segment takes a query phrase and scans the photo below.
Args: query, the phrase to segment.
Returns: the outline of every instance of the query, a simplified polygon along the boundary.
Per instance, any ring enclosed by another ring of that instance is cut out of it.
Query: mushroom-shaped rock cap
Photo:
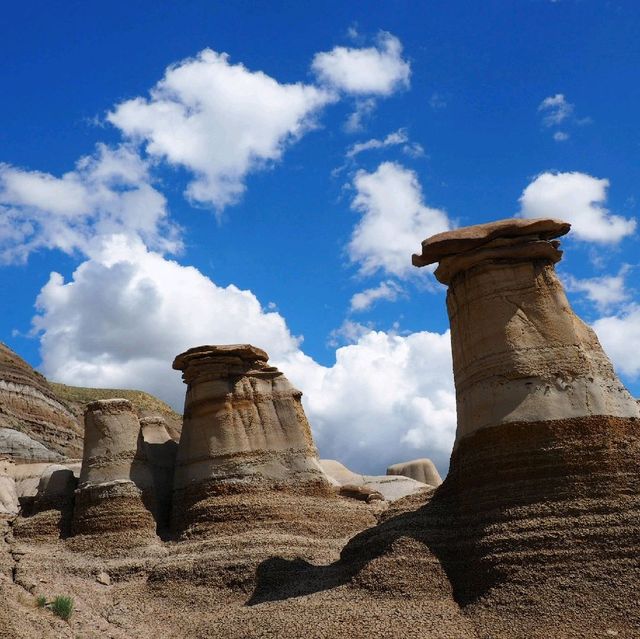
[[[219,357],[235,357],[250,362],[260,361],[267,362],[269,358],[267,353],[261,349],[249,344],[230,344],[228,345],[205,345],[192,348],[176,356],[172,365],[173,369],[183,371],[188,367],[191,362],[204,359]]]
[[[566,234],[570,230],[571,224],[560,220],[548,218],[533,219],[511,218],[488,223],[465,227],[441,233],[426,239],[422,242],[422,253],[412,255],[412,265],[420,267],[437,262],[446,257],[479,248],[493,240],[500,239],[518,238],[532,236],[542,240],[549,240]]]
[[[124,398],[111,398],[107,399],[94,400],[87,405],[85,411],[99,411],[111,413],[128,412],[134,412],[133,404],[128,400]]]

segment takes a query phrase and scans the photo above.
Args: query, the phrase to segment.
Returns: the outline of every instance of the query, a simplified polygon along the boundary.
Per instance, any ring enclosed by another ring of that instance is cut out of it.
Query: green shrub
[[[37,597],[37,607],[39,608],[43,608],[45,607],[47,603],[45,595],[41,595]]]
[[[66,596],[57,596],[51,605],[51,609],[56,615],[65,620],[67,620],[71,617],[73,610],[73,598]]]

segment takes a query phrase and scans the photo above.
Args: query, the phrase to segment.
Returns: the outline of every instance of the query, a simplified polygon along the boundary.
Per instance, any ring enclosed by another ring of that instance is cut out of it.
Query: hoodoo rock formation
[[[640,417],[638,406],[617,378],[593,331],[573,313],[552,264],[562,259],[558,241],[553,239],[569,231],[569,224],[553,220],[521,220],[517,219],[476,226],[437,235],[422,242],[422,254],[412,259],[419,266],[439,261],[435,274],[439,281],[449,285],[447,303],[451,324],[458,417],[457,443],[464,437],[484,428],[510,422],[532,422],[593,416]]]
[[[447,286],[459,426],[445,482],[427,458],[390,466],[387,476],[361,476],[334,460],[318,460],[299,392],[268,361],[267,353],[250,345],[200,346],[175,357],[187,386],[184,421],[178,444],[179,416],[149,396],[133,392],[140,404],[114,398],[113,391],[60,387],[58,397],[76,418],[86,409],[82,468],[69,456],[82,434],[72,426],[67,444],[48,384],[10,352],[0,351],[0,509],[0,635],[4,638],[94,636],[141,638],[170,635],[179,638],[245,639],[249,637],[380,639],[384,637],[451,639],[583,639],[640,637],[640,408],[617,378],[593,331],[574,315],[553,267],[562,257],[557,238],[570,230],[564,221],[518,219],[460,229],[426,239],[414,265],[439,264],[434,275]],[[72,596],[78,607],[67,623],[34,603],[61,593]]]
[[[308,423],[300,400],[301,395],[275,367],[268,365],[268,356],[263,350],[249,345],[197,346],[176,357],[173,367],[183,372],[183,379],[188,386],[185,403],[183,429],[177,455],[174,480],[173,517],[174,529],[195,534],[202,528],[233,528],[234,522],[244,528],[250,520],[255,527],[276,526],[285,521],[288,529],[297,521],[304,528],[322,525],[313,519],[313,511],[335,493],[320,466]]]
[[[640,613],[637,605],[640,577],[640,413],[637,405],[617,378],[593,331],[573,313],[553,266],[562,256],[557,238],[569,231],[569,225],[560,221],[514,219],[439,234],[422,242],[422,254],[412,257],[416,266],[439,262],[434,275],[448,286],[447,304],[450,320],[459,425],[449,475],[423,513],[422,534],[445,566],[457,598],[476,619],[483,636],[537,637],[631,635],[640,628]],[[439,516],[451,526],[451,539],[444,545],[433,524]]]
[[[118,544],[126,545],[145,542],[154,537],[156,526],[152,513],[155,507],[154,483],[150,468],[140,448],[140,424],[131,403],[124,399],[107,399],[88,404],[85,416],[84,452],[78,488],[76,492],[73,519],[73,534],[100,536],[101,542],[115,536]]]
[[[145,461],[151,476],[153,487],[153,505],[158,531],[166,532],[169,528],[173,488],[174,469],[178,445],[172,438],[164,418],[159,416],[149,416],[140,419],[140,425],[138,449],[141,459]]]

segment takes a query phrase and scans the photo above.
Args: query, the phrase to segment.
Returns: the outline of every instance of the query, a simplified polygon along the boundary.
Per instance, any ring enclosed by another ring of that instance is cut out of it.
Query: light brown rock
[[[640,541],[640,423],[638,406],[617,378],[593,331],[573,313],[554,269],[558,248],[554,240],[539,233],[516,237],[495,232],[489,228],[457,231],[453,236],[479,238],[485,243],[457,246],[462,252],[451,254],[452,243],[438,254],[449,286],[447,304],[450,320],[459,425],[448,475],[429,502],[404,518],[383,521],[379,527],[361,534],[342,553],[354,552],[360,562],[393,558],[392,544],[397,535],[409,536],[427,546],[442,564],[458,601],[480,637],[546,638],[550,636],[597,637],[613,627],[632,637],[640,625],[637,605]],[[547,255],[538,248],[546,242],[550,245]],[[401,567],[404,557],[395,572],[409,576]],[[500,223],[499,229],[511,229],[509,223]],[[426,246],[447,240],[441,236]]]
[[[568,224],[555,220],[503,220],[499,222],[448,232],[423,242],[425,260],[442,259],[436,274],[445,266],[441,280],[450,284],[446,300],[450,318],[458,417],[456,443],[481,429],[505,423],[602,415],[632,418],[640,418],[638,407],[616,376],[593,331],[573,313],[553,266],[561,254],[552,238],[568,231]]]
[[[339,495],[363,501],[369,503],[376,501],[384,501],[384,496],[379,492],[363,485],[345,484],[339,487]]]
[[[173,367],[183,371],[183,379],[188,386],[185,403],[183,429],[177,455],[174,482],[174,525],[177,530],[184,530],[192,525],[199,503],[217,496],[219,503],[232,494],[273,492],[273,498],[283,493],[329,497],[333,492],[319,464],[309,425],[301,403],[301,395],[277,369],[267,364],[268,355],[263,351],[250,345],[224,345],[193,348],[175,358]]]
[[[171,435],[164,418],[160,416],[148,416],[140,419],[140,428],[138,446],[138,451],[141,457],[145,462],[150,473],[154,498],[154,514],[159,530],[166,530],[169,526],[173,489],[174,469],[178,445]]]
[[[14,479],[11,475],[11,463],[0,459],[0,515],[14,515],[18,513],[20,508],[18,500],[18,496]]]
[[[78,488],[76,492],[73,519],[73,530],[76,535],[99,535],[106,541],[110,536],[114,544],[127,545],[146,542],[154,536],[156,525],[152,515],[155,508],[154,482],[150,469],[139,446],[140,440],[140,424],[132,405],[127,399],[97,400],[88,405],[85,417],[85,432],[83,458]]]
[[[452,255],[456,255],[477,249],[496,239],[508,239],[516,243],[527,237],[548,240],[564,235],[570,231],[570,224],[559,220],[542,218],[538,219],[510,218],[488,223],[460,228],[435,235],[426,239],[422,243],[422,254],[414,254],[412,258],[413,265],[420,267],[440,261],[444,258]]]
[[[44,377],[4,344],[0,342],[0,429],[11,429],[19,431],[41,445],[49,453],[44,461],[52,461],[55,453],[72,457],[78,457],[82,449],[82,428],[73,414],[56,395]],[[40,456],[27,458],[33,460],[43,458]]]
[[[111,580],[109,574],[103,571],[101,571],[96,577],[96,581],[101,584],[106,586],[111,585]]]
[[[425,484],[405,476],[373,475],[365,475],[353,472],[336,460],[321,459],[320,464],[330,482],[339,489],[344,486],[355,486],[381,494],[385,501],[392,502],[398,500],[426,489]]]
[[[386,473],[387,475],[408,477],[419,482],[435,487],[439,486],[442,482],[439,472],[431,460],[426,458],[422,458],[392,465],[387,468]]]

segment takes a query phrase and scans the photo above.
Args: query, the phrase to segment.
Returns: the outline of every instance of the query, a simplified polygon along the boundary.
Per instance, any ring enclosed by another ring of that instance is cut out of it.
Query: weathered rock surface
[[[338,488],[347,487],[357,487],[363,489],[364,493],[379,493],[386,501],[391,502],[430,488],[424,483],[406,476],[393,476],[385,475],[375,476],[358,474],[348,469],[341,463],[335,460],[320,460],[320,464],[332,484]],[[348,490],[341,493],[348,496]]]
[[[39,443],[46,449],[62,455],[78,457],[82,449],[81,434],[82,430],[74,416],[64,404],[58,399],[45,378],[37,372],[4,344],[0,342],[0,428],[17,430]]]
[[[226,512],[226,525],[253,518],[256,526],[276,525],[281,518],[290,519],[288,527],[297,517],[307,529],[313,520],[304,514],[305,507],[315,511],[327,499],[336,496],[319,464],[309,425],[300,401],[301,395],[276,368],[268,365],[266,352],[250,345],[224,345],[193,348],[176,357],[173,367],[183,371],[183,379],[188,386],[185,403],[183,431],[177,455],[174,479],[173,520],[175,530],[195,532],[198,527],[216,528],[222,521],[221,514]],[[297,514],[291,500],[293,494],[299,501]]]
[[[14,479],[11,475],[12,462],[0,459],[0,515],[14,515],[18,513],[20,508]]]
[[[640,540],[640,422],[637,404],[619,382],[593,331],[574,315],[552,265],[560,253],[552,238],[566,227],[551,219],[527,226],[509,221],[453,232],[423,243],[424,264],[436,258],[445,263],[441,280],[449,283],[447,302],[450,319],[458,414],[456,442],[447,478],[424,508],[383,524],[375,537],[387,540],[376,550],[370,533],[364,533],[350,552],[387,556],[389,545],[399,530],[423,542],[438,559],[452,583],[454,595],[482,637],[591,637],[611,635],[633,636],[640,627],[637,599]],[[538,249],[543,243],[552,244],[549,251]]]
[[[159,530],[165,531],[169,529],[173,490],[173,484],[175,463],[178,445],[172,438],[164,418],[159,416],[149,416],[140,419],[139,439],[137,444],[139,456],[144,460],[151,475],[154,499],[154,514]]]
[[[80,464],[76,462],[48,463],[43,462],[38,462],[34,463],[20,463],[16,464],[12,467],[11,474],[15,480],[19,497],[23,498],[36,497],[42,477],[47,475],[51,469],[64,468],[71,471],[77,480],[80,470]]]
[[[419,267],[442,261],[448,257],[465,253],[489,246],[513,244],[538,240],[551,240],[566,234],[570,229],[570,224],[559,220],[543,218],[539,219],[510,218],[483,224],[459,228],[452,231],[443,232],[426,239],[422,243],[422,252],[412,256],[413,265]]]
[[[431,460],[426,458],[423,458],[391,465],[386,469],[386,475],[408,477],[422,483],[427,484],[435,488],[441,484],[442,480],[437,469]]]
[[[28,539],[42,541],[66,537],[70,534],[74,502],[74,492],[77,485],[77,479],[72,469],[60,464],[48,464],[43,466],[38,464],[17,465],[14,471],[15,476],[21,478],[17,485],[20,491],[21,514],[13,523],[13,533],[16,538],[22,540]],[[37,486],[34,493],[33,483],[37,480]]]
[[[511,422],[537,422],[550,419],[567,419],[599,415],[626,418],[640,418],[638,406],[617,378],[593,331],[573,313],[553,266],[552,259],[528,253],[527,247],[551,244],[549,238],[566,232],[567,225],[554,220],[506,220],[449,232],[427,241],[423,248],[429,259],[441,254],[440,269],[447,260],[457,260],[459,270],[450,268],[444,281],[450,282],[447,303],[451,323],[453,356],[457,398],[458,424],[456,443],[481,429]],[[509,250],[508,257],[496,257],[494,244],[501,242],[500,250]],[[471,262],[464,261],[467,255],[474,255]],[[452,254],[453,247],[458,247],[461,252]]]
[[[83,458],[78,487],[76,492],[73,519],[73,535],[98,536],[101,543],[127,546],[138,543],[146,543],[155,536],[156,525],[152,513],[155,507],[152,472],[139,448],[141,426],[130,402],[123,399],[107,399],[88,404],[85,416],[85,432]]]
[[[9,428],[0,428],[0,454],[9,457],[15,461],[20,462],[48,462],[59,461],[65,458],[61,455],[48,449],[39,442],[33,439],[23,432]]]

